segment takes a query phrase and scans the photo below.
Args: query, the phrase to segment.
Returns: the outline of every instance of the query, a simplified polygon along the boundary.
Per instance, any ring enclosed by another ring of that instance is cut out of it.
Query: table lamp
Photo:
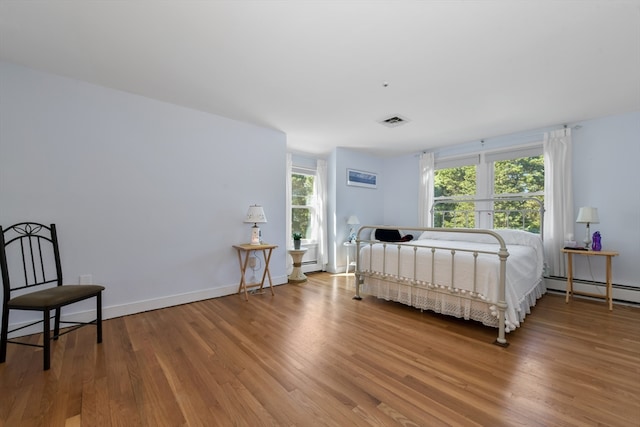
[[[353,242],[357,239],[356,238],[354,230],[354,225],[359,225],[359,220],[356,215],[351,215],[348,219],[347,224],[350,225],[349,240],[349,242]]]
[[[586,223],[586,235],[583,241],[587,250],[591,242],[590,224],[599,224],[599,218],[597,208],[591,207],[580,207],[577,219],[576,220],[577,223]]]
[[[261,245],[261,233],[260,229],[256,223],[266,223],[267,221],[263,208],[259,205],[251,205],[248,210],[244,222],[247,223],[253,223],[250,244],[253,245]]]

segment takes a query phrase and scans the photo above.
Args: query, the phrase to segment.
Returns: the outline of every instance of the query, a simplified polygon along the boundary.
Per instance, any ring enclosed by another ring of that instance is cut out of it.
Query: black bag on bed
[[[404,236],[405,237],[401,236],[400,231],[396,229],[395,230],[391,229],[376,229],[375,234],[375,239],[380,241],[389,242],[404,242],[412,240],[413,236],[409,234]]]

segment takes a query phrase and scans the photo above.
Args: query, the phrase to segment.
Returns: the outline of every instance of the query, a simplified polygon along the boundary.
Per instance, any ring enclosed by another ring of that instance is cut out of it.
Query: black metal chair
[[[99,285],[63,285],[61,263],[55,224],[47,226],[38,223],[24,222],[3,229],[0,225],[0,264],[3,286],[2,320],[0,342],[0,363],[5,363],[8,343],[40,347],[44,350],[44,370],[50,369],[50,345],[51,339],[57,340],[60,336],[86,325],[95,325],[97,329],[97,343],[102,343],[102,292],[105,288]],[[96,298],[96,319],[89,322],[61,321],[61,307],[94,297]],[[14,339],[8,339],[8,334],[43,322],[43,345],[29,343]],[[9,330],[9,314],[11,310],[39,311],[43,313],[43,319]],[[54,332],[51,338],[51,310],[55,310]],[[73,325],[60,333],[60,323]]]

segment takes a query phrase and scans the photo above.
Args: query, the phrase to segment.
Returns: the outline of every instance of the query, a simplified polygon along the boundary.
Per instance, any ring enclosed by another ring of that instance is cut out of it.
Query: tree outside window
[[[498,161],[494,162],[494,171],[493,192],[495,197],[502,196],[531,196],[543,201],[544,195],[544,160],[542,155],[533,157],[525,157],[509,160]],[[521,202],[509,201],[495,202],[494,209],[494,228],[515,228],[540,233],[540,219],[538,204],[532,201]]]
[[[476,197],[476,165],[458,167],[436,170],[434,177],[434,199]],[[438,209],[434,219],[434,227],[460,228],[471,228],[475,227],[475,208],[473,203],[442,203],[437,205]]]

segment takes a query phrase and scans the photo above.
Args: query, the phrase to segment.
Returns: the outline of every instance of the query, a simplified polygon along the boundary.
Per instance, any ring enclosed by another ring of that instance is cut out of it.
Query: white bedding
[[[383,298],[459,317],[471,318],[492,326],[497,324],[495,304],[499,299],[499,288],[500,263],[498,255],[499,245],[495,237],[485,234],[478,234],[426,231],[417,240],[405,243],[386,243],[386,250],[381,243],[373,245],[364,244],[361,250],[360,271],[365,272],[364,291]],[[542,278],[544,261],[542,241],[538,235],[518,230],[494,230],[504,238],[509,254],[506,264],[506,331],[515,329],[545,290]],[[434,287],[451,291],[451,298],[430,292]],[[474,250],[477,254],[476,271],[474,283]],[[455,248],[455,256],[450,252]],[[373,249],[373,258],[369,257]]]

